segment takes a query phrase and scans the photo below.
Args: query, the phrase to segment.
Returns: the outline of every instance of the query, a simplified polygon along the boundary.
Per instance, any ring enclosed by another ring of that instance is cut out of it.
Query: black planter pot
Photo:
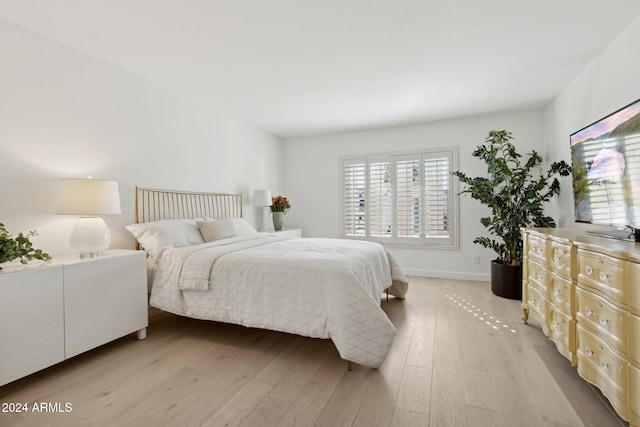
[[[491,263],[491,289],[494,294],[498,296],[510,299],[522,300],[522,266],[509,266],[494,260]]]

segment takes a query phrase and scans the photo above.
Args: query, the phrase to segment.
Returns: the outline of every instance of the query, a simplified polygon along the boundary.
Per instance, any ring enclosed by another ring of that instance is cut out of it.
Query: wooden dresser
[[[523,230],[524,245],[523,280],[523,322],[527,322],[529,316],[535,318],[540,324],[544,333],[553,341],[560,352],[571,361],[583,378],[600,388],[619,415],[633,426],[640,426],[640,244],[592,236],[579,229],[548,229],[536,228]]]

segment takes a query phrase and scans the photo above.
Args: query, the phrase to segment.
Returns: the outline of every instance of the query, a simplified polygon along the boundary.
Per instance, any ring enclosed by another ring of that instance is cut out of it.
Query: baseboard
[[[460,280],[464,280],[488,282],[490,281],[490,274],[457,272],[449,271],[414,269],[409,269],[403,268],[403,273],[408,276],[427,277]]]

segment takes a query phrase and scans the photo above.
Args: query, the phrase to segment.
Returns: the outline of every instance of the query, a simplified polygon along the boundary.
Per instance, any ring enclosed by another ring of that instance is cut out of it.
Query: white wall
[[[637,42],[640,38],[640,17],[638,17],[584,70],[543,110],[519,113],[491,115],[412,126],[285,140],[286,172],[285,176],[286,192],[294,206],[287,216],[288,225],[302,227],[306,236],[338,237],[340,232],[339,183],[339,156],[348,154],[370,153],[437,146],[459,145],[459,168],[471,175],[483,174],[482,165],[469,155],[492,128],[512,130],[521,153],[535,148],[547,162],[563,160],[570,162],[569,135],[579,129],[640,98],[640,57],[637,53]],[[479,218],[487,213],[481,205],[467,197],[460,197],[460,250],[428,250],[389,248],[407,273],[437,277],[454,277],[489,280],[489,262],[493,257],[493,253],[470,243],[478,233],[482,233]],[[560,227],[579,227],[574,222],[572,180],[566,178],[561,180],[561,194],[548,207],[547,212],[553,216]],[[471,262],[473,254],[481,255],[481,264],[475,267]]]
[[[640,40],[640,17],[638,17],[586,68],[558,95],[545,111],[546,137],[549,152],[556,159],[570,160],[569,136],[576,131],[640,98],[640,56],[638,52],[638,40]],[[559,200],[556,207],[560,227],[588,227],[574,223],[573,196],[570,180],[563,182],[562,193],[567,195]]]
[[[67,242],[75,218],[54,214],[58,178],[92,176],[96,178],[117,180],[120,185],[122,216],[104,216],[113,233],[112,247],[133,247],[134,241],[123,226],[134,221],[134,186],[199,191],[242,192],[244,196],[244,214],[253,222],[255,210],[250,203],[253,190],[262,187],[278,188],[282,181],[282,141],[207,105],[197,105],[138,77],[9,22],[0,19],[0,221],[14,234],[34,229],[40,234],[34,239],[35,245],[54,255],[73,253]]]
[[[4,20],[0,20],[0,220],[14,233],[37,228],[36,245],[55,255],[72,252],[66,241],[75,220],[53,213],[58,178],[88,176],[119,180],[124,214],[105,218],[113,232],[113,247],[132,247],[133,241],[123,226],[133,221],[133,190],[136,185],[175,189],[241,192],[245,195],[245,215],[252,221],[255,211],[249,200],[255,188],[265,187],[290,198],[294,208],[286,215],[287,226],[301,226],[306,236],[338,237],[340,232],[339,157],[343,155],[454,145],[459,146],[459,168],[472,175],[483,173],[482,164],[469,155],[492,128],[512,130],[522,152],[535,147],[547,160],[569,160],[569,134],[640,97],[640,57],[635,54],[640,36],[640,17],[635,20],[544,110],[491,115],[419,125],[287,140],[283,142],[208,105],[198,105],[140,78]],[[494,254],[470,242],[482,230],[477,219],[485,213],[477,202],[462,196],[460,200],[460,249],[443,251],[391,248],[405,269],[413,274],[488,279],[488,263]],[[561,226],[573,226],[572,183],[564,179],[560,201],[552,212]],[[475,253],[482,257],[479,267],[470,262]]]
[[[284,151],[286,168],[284,192],[293,205],[285,219],[287,226],[300,226],[306,237],[340,237],[340,156],[361,153],[373,153],[444,146],[459,146],[459,168],[472,176],[484,175],[486,171],[482,162],[471,156],[471,152],[482,143],[490,130],[506,129],[512,132],[517,149],[523,154],[535,149],[544,157],[544,127],[542,110],[529,111],[481,116],[456,120],[450,120],[417,125],[286,140]],[[391,251],[407,274],[480,280],[488,280],[491,260],[495,258],[493,252],[471,243],[477,235],[486,234],[478,219],[489,212],[476,201],[462,195],[459,200],[460,224],[460,250],[433,250],[390,247]],[[480,265],[472,264],[473,255],[480,255]]]

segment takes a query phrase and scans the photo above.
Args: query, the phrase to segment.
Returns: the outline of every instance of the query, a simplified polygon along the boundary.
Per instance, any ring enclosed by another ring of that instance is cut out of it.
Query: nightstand
[[[0,386],[136,331],[140,340],[145,338],[148,321],[147,283],[146,278],[146,257],[144,251],[122,250],[108,250],[100,257],[81,261],[77,255],[56,257],[51,263],[40,265],[34,262],[26,266],[12,266],[0,272]]]
[[[299,228],[293,228],[291,229],[285,229],[278,231],[270,232],[269,234],[280,236],[302,237],[302,230]]]
[[[133,332],[137,331],[139,340],[146,338],[146,328],[148,324],[148,312],[146,266],[146,255],[144,251],[122,250],[108,250],[100,257],[89,260],[79,260],[77,256],[69,258],[61,257],[60,261],[64,266],[65,349],[65,357],[69,358]]]

